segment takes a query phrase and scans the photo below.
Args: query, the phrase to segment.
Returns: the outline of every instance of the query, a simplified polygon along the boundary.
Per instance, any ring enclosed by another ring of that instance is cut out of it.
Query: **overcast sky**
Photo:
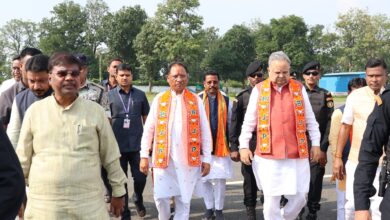
[[[208,27],[213,26],[219,29],[221,35],[235,24],[249,24],[257,19],[267,24],[271,18],[279,18],[285,15],[293,14],[304,18],[305,22],[310,25],[322,24],[331,29],[339,14],[345,12],[351,8],[356,8],[367,9],[370,14],[385,14],[390,17],[390,0],[200,0],[200,6],[197,13],[204,18],[204,27]],[[10,1],[2,1],[0,8],[0,26],[2,26],[8,21],[14,18],[39,22],[44,17],[51,17],[50,10],[56,5],[64,0],[12,0]],[[112,11],[116,11],[123,6],[133,6],[137,4],[141,6],[147,12],[148,16],[153,16],[157,8],[157,4],[163,2],[163,0],[105,0]],[[87,0],[73,0],[84,6]]]

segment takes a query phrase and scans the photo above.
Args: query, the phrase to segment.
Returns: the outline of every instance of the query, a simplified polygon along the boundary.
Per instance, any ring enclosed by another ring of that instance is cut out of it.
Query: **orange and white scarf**
[[[228,110],[224,96],[222,95],[220,91],[218,91],[216,99],[217,99],[218,107],[218,123],[216,140],[214,140],[215,146],[213,146],[213,151],[215,156],[221,157],[225,157],[229,155],[228,142],[227,138],[226,133],[227,120]],[[210,121],[210,112],[209,99],[208,95],[206,91],[204,91],[203,94],[203,102],[205,107],[208,120]]]
[[[182,118],[183,126],[183,145],[187,148],[188,164],[190,166],[200,166],[201,162],[200,154],[201,150],[201,135],[200,118],[198,110],[198,99],[197,95],[193,94],[186,89],[183,92]],[[174,120],[169,118],[171,102],[171,90],[167,90],[158,100],[157,115],[155,138],[154,137],[153,159],[154,167],[161,168],[167,168],[169,161],[169,143],[168,137],[170,137],[170,132],[168,128],[169,120]]]
[[[258,124],[257,128],[258,132],[257,141],[257,151],[263,154],[268,154],[272,152],[271,149],[272,148],[271,143],[270,120],[271,111],[270,113],[271,100],[271,83],[269,79],[266,79],[262,84],[260,88],[258,102]],[[296,135],[297,139],[299,156],[301,158],[308,158],[308,152],[306,132],[306,125],[304,103],[304,99],[302,93],[302,85],[294,80],[290,79],[289,84],[288,84],[290,93],[293,98],[295,117]]]

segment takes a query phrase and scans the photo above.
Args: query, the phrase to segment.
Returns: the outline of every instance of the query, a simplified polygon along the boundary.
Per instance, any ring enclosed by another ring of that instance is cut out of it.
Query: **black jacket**
[[[21,166],[13,148],[3,128],[0,123],[0,220],[14,220],[25,196],[25,185],[24,178]]]

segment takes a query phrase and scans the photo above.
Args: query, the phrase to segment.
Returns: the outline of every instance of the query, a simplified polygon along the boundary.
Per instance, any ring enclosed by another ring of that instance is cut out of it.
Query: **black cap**
[[[88,65],[88,61],[86,56],[84,54],[78,53],[80,54],[74,54],[74,56],[78,59],[82,66],[86,66]]]
[[[260,61],[258,60],[256,60],[252,62],[248,65],[246,72],[247,77],[248,76],[254,73],[262,71],[262,65]]]
[[[304,66],[304,67],[302,71],[302,73],[304,73],[309,70],[319,70],[320,68],[320,63],[316,61],[312,61],[308,63]]]

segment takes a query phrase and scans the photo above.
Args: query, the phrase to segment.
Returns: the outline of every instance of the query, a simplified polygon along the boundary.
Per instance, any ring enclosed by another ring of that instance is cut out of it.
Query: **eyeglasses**
[[[308,76],[311,75],[315,76],[319,75],[319,72],[317,71],[307,71],[309,72],[304,72],[303,74]]]
[[[255,78],[257,75],[258,78],[262,78],[263,77],[263,73],[253,73],[249,75],[250,77]]]
[[[55,74],[58,74],[56,75],[62,78],[66,77],[69,74],[74,78],[79,76],[80,75],[80,71],[75,70],[73,71],[59,70],[61,71],[59,71]]]

